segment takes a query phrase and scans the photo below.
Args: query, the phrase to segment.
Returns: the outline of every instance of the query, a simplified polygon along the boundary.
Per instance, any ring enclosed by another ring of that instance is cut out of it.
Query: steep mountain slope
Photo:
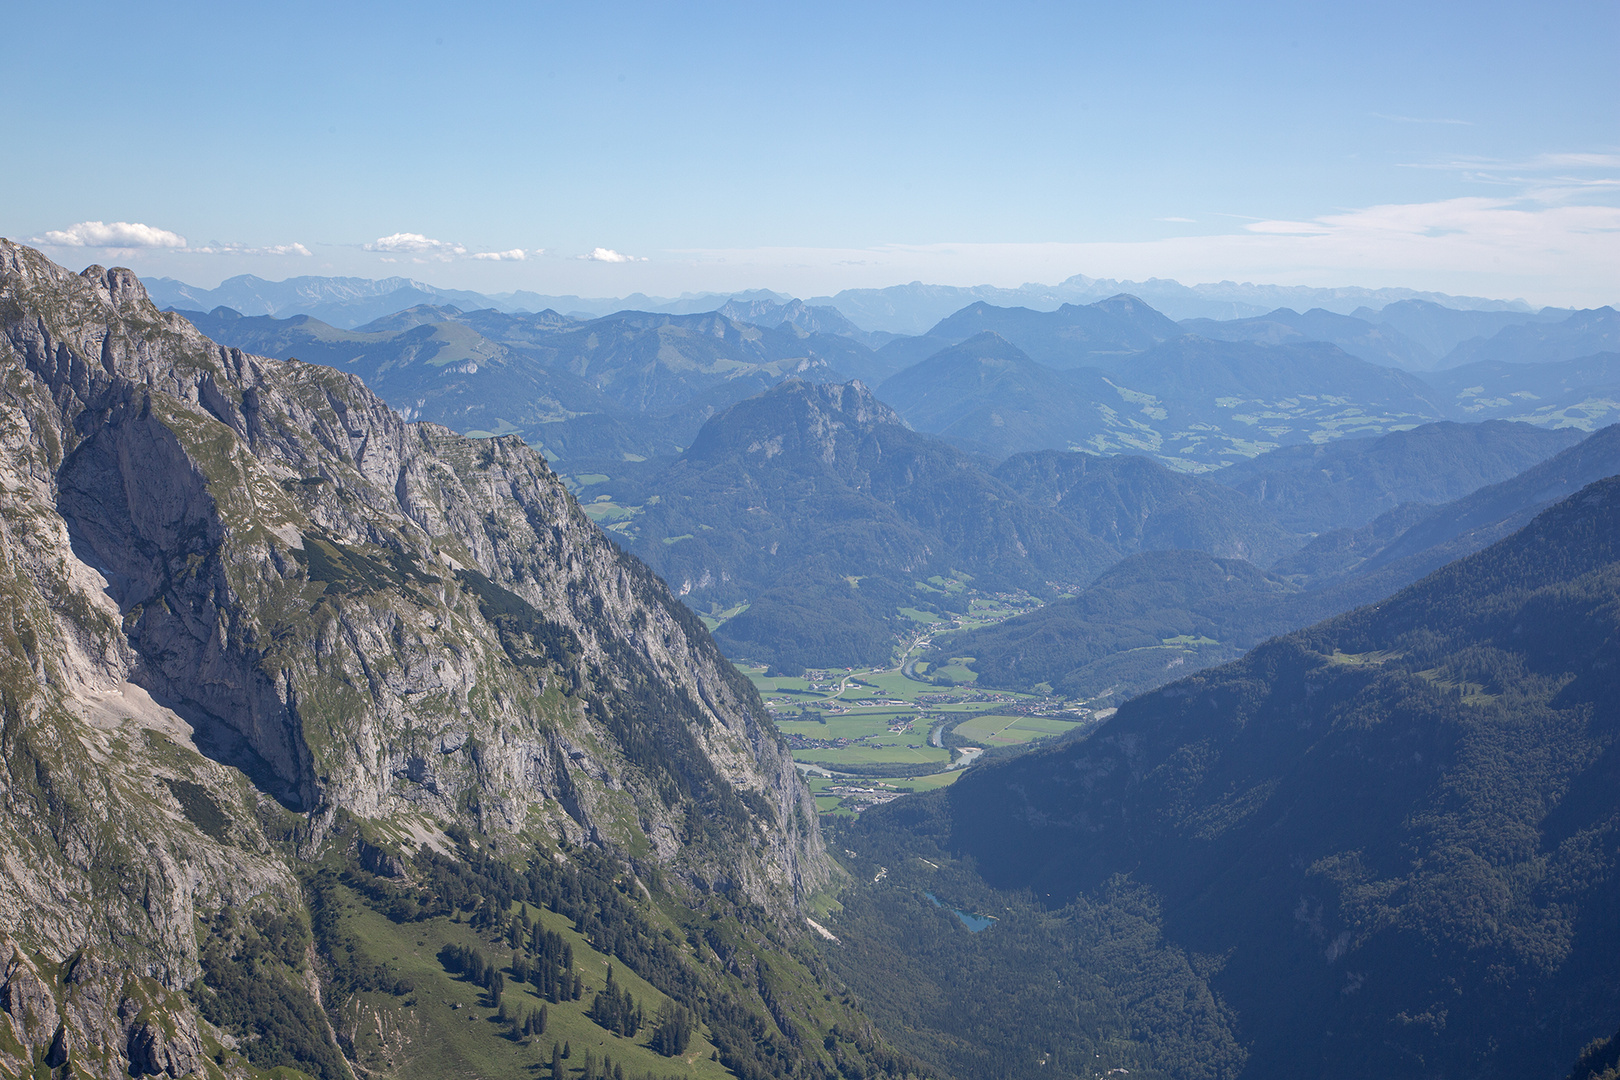
[[[1563,320],[1555,322],[1537,322],[1505,327],[1488,338],[1468,340],[1460,344],[1444,357],[1441,366],[1447,368],[1488,361],[1511,363],[1542,363],[1562,361],[1620,349],[1620,313],[1611,307],[1573,311]]]
[[[1211,479],[1230,486],[1264,506],[1285,526],[1297,532],[1316,533],[1338,528],[1356,528],[1405,503],[1441,504],[1457,499],[1481,487],[1507,479],[1585,438],[1576,429],[1545,430],[1525,424],[1496,421],[1468,424],[1445,421],[1371,438],[1344,439],[1323,444],[1283,447],[1211,474]]]
[[[1086,581],[1118,556],[1064,516],[1028,503],[952,447],[909,430],[859,382],[836,387],[791,381],[733,407],[704,426],[694,443],[671,467],[646,483],[644,502],[620,536],[691,604],[717,613],[743,602],[751,606],[716,631],[728,650],[790,668],[887,659],[903,606],[931,606],[946,599],[926,579],[967,574],[978,588],[1054,593],[1054,582]]]
[[[1355,318],[1393,328],[1436,358],[1444,357],[1460,344],[1471,339],[1488,337],[1507,327],[1535,322],[1558,321],[1567,316],[1568,312],[1544,308],[1542,312],[1499,310],[1472,310],[1443,305],[1420,299],[1405,299],[1380,307],[1361,307],[1350,313]]]
[[[1246,495],[1206,478],[1176,473],[1147,458],[1130,455],[1110,457],[1050,450],[1015,455],[1002,462],[992,474],[1036,505],[1048,506],[1080,523],[1086,532],[1123,553],[1173,549],[1205,552],[1224,558],[1241,558],[1263,566],[1300,546],[1300,541],[1278,525],[1272,515]]]
[[[1231,657],[1265,640],[1384,597],[1448,562],[1478,550],[1517,530],[1544,508],[1597,479],[1620,473],[1620,426],[1597,433],[1517,475],[1440,506],[1405,503],[1359,528],[1332,529],[1272,564],[1268,575],[1245,563],[1241,572],[1186,552],[1142,557],[1119,564],[1080,594],[994,626],[938,640],[930,661],[969,655],[981,685],[1026,690],[1045,684],[1073,694],[1118,700]],[[1329,507],[1342,486],[1345,515],[1355,515],[1358,501],[1379,486],[1334,477],[1401,477],[1407,467],[1421,475],[1427,460],[1438,483],[1456,483],[1496,455],[1533,457],[1557,442],[1557,433],[1501,427],[1494,432],[1477,431],[1484,426],[1443,424],[1373,440],[1353,440],[1331,446],[1323,491],[1294,506],[1296,512],[1319,496]],[[1284,461],[1309,462],[1318,447],[1274,451]],[[1298,489],[1308,494],[1318,481],[1307,474]],[[1451,480],[1432,460],[1451,461]]]
[[[1221,342],[1185,335],[1138,354],[1090,357],[1098,366],[1059,371],[1034,362],[1010,343],[986,333],[945,350],[884,381],[877,392],[916,427],[998,456],[1039,449],[1084,449],[1099,453],[1143,453],[1184,471],[1207,471],[1285,445],[1381,432],[1441,418],[1446,412],[1433,389],[1409,374],[1357,360],[1333,346],[1317,343],[1277,346]]]
[[[1391,326],[1383,326],[1361,318],[1337,314],[1318,308],[1301,313],[1282,308],[1262,316],[1224,321],[1209,319],[1183,320],[1180,324],[1182,331],[1217,340],[1250,342],[1271,345],[1294,344],[1312,341],[1334,344],[1348,354],[1371,363],[1419,372],[1435,366],[1440,354],[1431,352]]]
[[[1606,1039],[1595,1040],[1585,1048],[1569,1074],[1569,1080],[1620,1080],[1620,1031]]]
[[[477,910],[499,941],[517,900],[562,914],[582,956],[616,958],[696,1014],[721,1061],[744,1076],[767,1055],[797,1071],[833,1069],[820,1037],[834,1021],[816,966],[796,952],[793,904],[829,879],[811,801],[756,695],[662,583],[593,527],[539,456],[515,439],[467,440],[435,425],[408,424],[353,377],[322,366],[267,360],[209,342],[181,317],[159,313],[128,270],[67,272],[30,249],[0,241],[1,586],[4,590],[0,904],[5,929],[0,1069],[14,1076],[70,1061],[75,1075],[232,1074],[288,1063],[329,1080],[350,1076],[364,1040],[384,1039],[370,1070],[407,1076],[429,1051],[448,1072],[468,1072],[485,1042],[446,1036],[453,974],[445,964],[403,955]],[[675,949],[677,918],[695,902],[711,906],[713,942]],[[420,1005],[386,961],[389,949],[427,980]],[[638,1060],[622,1023],[610,1037],[599,1009],[593,1037]],[[846,1053],[878,1069],[872,1040]],[[494,1025],[500,984],[490,977],[486,1016]],[[737,934],[740,918],[769,932]]]
[[[894,372],[983,333],[993,333],[1010,342],[1039,363],[1060,369],[1094,364],[1097,358],[1134,354],[1179,336],[1184,332],[1175,323],[1133,296],[1119,295],[1087,305],[1064,304],[1055,311],[1037,311],[1022,307],[998,307],[982,302],[971,304],[940,321],[921,337],[895,340],[879,350],[878,360]]]
[[[1620,352],[1608,352],[1567,360],[1533,364],[1483,361],[1425,375],[1426,380],[1436,387],[1459,414],[1474,419],[1499,418],[1591,430],[1620,419]]]
[[[223,307],[208,313],[179,311],[210,339],[260,355],[325,365],[355,374],[408,419],[426,419],[461,432],[522,434],[534,439],[546,424],[617,409],[591,384],[567,372],[552,370],[518,348],[493,340],[459,319],[457,309],[413,307],[357,330],[340,330],[303,314],[282,320],[269,316],[246,317]]]
[[[1613,708],[1620,672],[1620,477],[1586,487],[1517,533],[1380,603],[1264,645],[1241,660],[1131,701],[1090,737],[975,770],[946,791],[867,812],[874,831],[914,830],[975,863],[990,884],[1051,898],[1102,897],[1126,874],[1159,900],[1166,941],[1212,962],[1210,985],[1235,1012],[1238,1035],[1250,1052],[1245,1077],[1557,1076],[1590,1039],[1611,1032],[1620,1001],[1611,961],[1619,942],[1620,716]]]
[[[1106,423],[1105,403],[1119,401],[1118,391],[1096,372],[1060,372],[1034,362],[1016,346],[993,332],[985,332],[941,351],[884,381],[876,388],[880,399],[893,405],[915,428],[997,456],[1019,450],[1065,448],[1085,440]]]
[[[1350,576],[1381,575],[1393,588],[1514,532],[1547,506],[1600,479],[1620,473],[1620,425],[1609,426],[1512,478],[1480,488],[1450,503],[1427,507],[1401,506],[1358,530],[1333,530],[1274,566],[1275,571],[1318,586]]]

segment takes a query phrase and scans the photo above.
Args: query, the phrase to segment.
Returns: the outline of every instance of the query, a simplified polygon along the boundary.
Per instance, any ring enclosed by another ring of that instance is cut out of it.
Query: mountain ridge
[[[449,964],[412,954],[402,935],[482,933],[500,948],[525,931],[507,905],[549,896],[551,928],[566,924],[575,952],[646,974],[637,991],[652,1004],[678,993],[703,1015],[716,1059],[746,1072],[768,1051],[820,1076],[833,1066],[819,1036],[796,1048],[780,1030],[854,1022],[790,946],[805,931],[798,906],[832,877],[811,799],[753,689],[720,654],[699,622],[646,567],[604,538],[535,451],[513,438],[471,440],[431,424],[408,424],[353,376],[318,365],[269,360],[209,341],[178,315],[159,313],[129,270],[94,267],[75,275],[28,248],[0,242],[0,595],[0,700],[0,833],[11,856],[0,869],[0,1071],[22,1076],[47,1067],[100,1078],[160,1074],[249,1079],[286,1064],[328,1080],[394,1068],[386,1032],[402,1021],[425,1026],[410,1059],[431,1051],[463,1070],[485,1050],[443,1035],[463,997]],[[656,897],[708,911],[715,940],[748,980],[679,953],[660,935]],[[843,1052],[868,1062],[895,1061],[870,1037]],[[756,991],[754,963],[799,980]],[[739,918],[771,929],[767,940],[736,937]],[[491,976],[485,1017],[506,1025]],[[552,1008],[583,1025],[584,1006],[561,1006],[554,980]],[[652,1054],[617,1033],[614,1054]],[[420,1002],[399,964],[423,981]]]
[[[874,810],[869,826],[934,839],[1001,889],[1030,889],[1050,906],[1107,889],[1125,872],[1160,899],[1167,939],[1197,953],[1223,955],[1210,984],[1236,1012],[1251,1077],[1395,1075],[1412,1069],[1487,1077],[1556,1075],[1588,1040],[1611,1030],[1620,999],[1608,970],[1619,912],[1614,903],[1617,729],[1612,708],[1620,565],[1620,477],[1585,486],[1514,534],[1377,603],[1267,643],[1236,662],[1195,675],[1133,700],[1094,733],[974,770],[951,788]]]

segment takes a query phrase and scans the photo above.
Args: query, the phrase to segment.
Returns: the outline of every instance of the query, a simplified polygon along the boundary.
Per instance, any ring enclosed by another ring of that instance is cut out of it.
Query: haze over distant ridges
[[[1013,289],[988,286],[967,287],[914,283],[879,289],[847,289],[835,295],[804,299],[806,306],[832,306],[860,330],[916,335],[974,302],[1051,312],[1066,303],[1089,304],[1123,293],[1135,295],[1172,319],[1194,318],[1233,319],[1260,315],[1281,307],[1320,308],[1345,315],[1363,306],[1374,310],[1399,301],[1419,300],[1458,310],[1529,314],[1533,309],[1522,301],[1456,296],[1408,289],[1318,288],[1225,282],[1188,286],[1162,278],[1141,282],[1075,276],[1055,285],[1026,285]],[[785,305],[794,297],[763,289],[726,293],[691,293],[672,298],[635,293],[616,298],[549,295],[523,291],[488,294],[436,287],[414,279],[301,276],[274,283],[252,275],[238,275],[211,289],[160,276],[142,279],[158,306],[207,311],[222,304],[247,314],[311,314],[340,327],[351,328],[376,317],[420,303],[451,303],[466,310],[538,311],[548,309],[593,318],[624,309],[687,314],[716,310],[729,302]]]

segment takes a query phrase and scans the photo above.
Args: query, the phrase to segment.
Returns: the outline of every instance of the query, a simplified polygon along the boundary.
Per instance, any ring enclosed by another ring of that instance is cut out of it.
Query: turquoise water
[[[983,915],[952,908],[950,909],[969,932],[977,933],[989,928],[997,921],[996,917]],[[930,893],[925,892],[924,895],[937,907],[943,908],[947,906]]]

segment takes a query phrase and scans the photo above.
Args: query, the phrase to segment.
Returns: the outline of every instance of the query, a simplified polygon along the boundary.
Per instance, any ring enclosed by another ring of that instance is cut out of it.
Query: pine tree
[[[551,1080],[562,1080],[562,1057],[558,1044],[554,1039],[553,1043],[550,1062],[550,1074]]]

